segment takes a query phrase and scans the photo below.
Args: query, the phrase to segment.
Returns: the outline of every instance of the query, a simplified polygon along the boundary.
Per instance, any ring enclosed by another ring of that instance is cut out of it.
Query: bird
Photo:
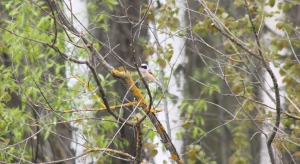
[[[142,76],[145,80],[145,81],[149,83],[153,83],[157,84],[162,90],[162,86],[159,82],[155,77],[152,72],[149,68],[147,64],[144,63],[140,65],[139,70]]]

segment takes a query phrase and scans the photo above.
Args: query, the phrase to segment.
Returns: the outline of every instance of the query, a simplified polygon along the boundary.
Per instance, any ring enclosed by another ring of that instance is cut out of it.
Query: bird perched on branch
[[[153,83],[157,84],[162,90],[162,86],[159,82],[154,76],[152,72],[149,68],[147,64],[143,63],[139,68],[139,70],[142,76],[145,80],[145,81],[149,83]]]

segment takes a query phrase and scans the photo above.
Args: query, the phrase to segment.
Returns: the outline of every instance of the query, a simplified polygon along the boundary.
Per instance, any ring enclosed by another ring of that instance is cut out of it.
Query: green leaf
[[[272,8],[275,4],[275,0],[269,0],[269,4]]]
[[[165,68],[166,66],[166,61],[164,59],[160,58],[159,59],[158,57],[157,62],[160,66],[160,67]]]
[[[198,133],[198,129],[199,128],[195,127],[194,126],[193,131],[192,137],[195,138],[197,137]]]
[[[155,149],[151,150],[150,151],[150,155],[151,157],[155,157],[158,153],[159,152]]]
[[[229,14],[225,13],[222,13],[221,16],[223,19],[227,18]]]
[[[46,130],[44,136],[44,140],[45,140],[49,137],[50,133],[50,130]]]

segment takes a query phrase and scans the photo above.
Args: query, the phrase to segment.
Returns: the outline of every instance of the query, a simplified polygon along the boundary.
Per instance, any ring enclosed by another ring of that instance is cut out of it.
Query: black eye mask
[[[147,70],[147,66],[143,65],[141,66],[139,66]]]

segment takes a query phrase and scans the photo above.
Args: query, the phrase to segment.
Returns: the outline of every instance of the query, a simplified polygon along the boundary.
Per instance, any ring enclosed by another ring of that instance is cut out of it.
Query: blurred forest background
[[[142,163],[235,164],[250,163],[255,164],[300,163],[300,121],[300,4],[298,0],[130,0],[1,0],[0,6],[0,163]],[[142,63],[147,63],[164,88],[160,89],[154,84],[146,84],[137,72],[138,66]]]

